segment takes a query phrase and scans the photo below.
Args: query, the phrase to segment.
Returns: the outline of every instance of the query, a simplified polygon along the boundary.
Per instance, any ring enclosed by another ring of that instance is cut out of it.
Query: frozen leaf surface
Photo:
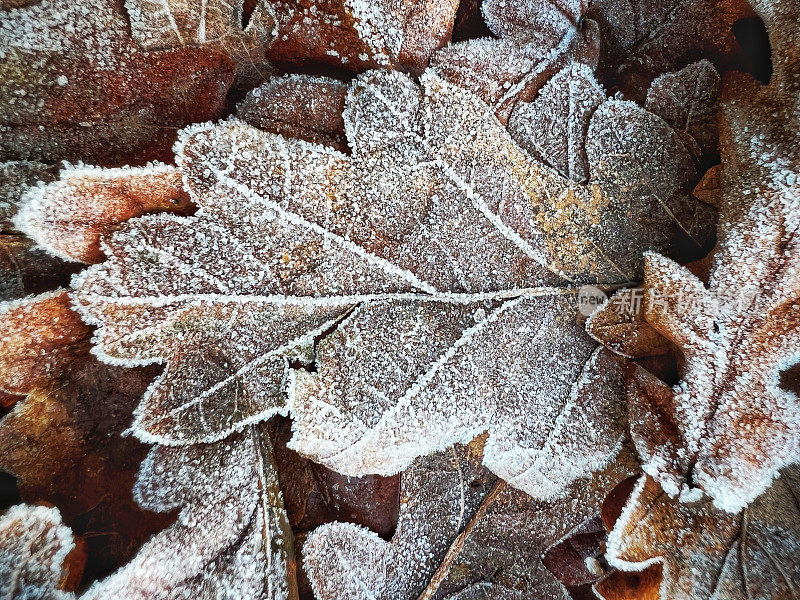
[[[207,47],[219,50],[230,56],[236,64],[240,81],[262,81],[273,71],[266,58],[267,47],[275,35],[275,23],[271,7],[267,0],[258,0],[248,14],[247,26],[243,27],[245,0],[126,0],[125,4],[130,20],[133,39],[143,48],[148,50],[169,49],[187,45]]]
[[[57,509],[40,506],[18,505],[9,509],[0,519],[0,595],[11,600],[67,600],[76,598],[73,594],[64,590],[61,586],[71,580],[68,568],[77,566],[70,556],[76,546],[71,531],[63,525]]]
[[[534,158],[557,169],[562,175],[576,181],[586,182],[589,168],[585,147],[587,133],[591,116],[605,99],[605,93],[594,77],[590,68],[586,65],[574,64],[556,74],[541,90],[534,102],[518,104],[509,121],[508,128],[513,138]]]
[[[166,362],[167,366],[138,408],[133,429],[143,440],[174,444],[216,441],[252,423],[292,408],[296,426],[293,448],[335,470],[352,475],[398,473],[419,456],[490,431],[486,464],[511,483],[543,498],[558,495],[569,481],[603,465],[619,442],[618,370],[609,354],[594,352],[594,344],[576,322],[574,288],[540,288],[572,277],[604,282],[636,276],[639,260],[630,249],[648,247],[674,225],[671,215],[645,197],[641,221],[624,225],[634,202],[607,197],[598,186],[577,186],[527,158],[477,98],[436,78],[426,78],[422,89],[397,72],[365,74],[351,86],[344,116],[352,155],[269,134],[235,121],[187,130],[178,149],[178,165],[198,212],[195,217],[151,216],[131,221],[114,234],[105,250],[110,259],[76,279],[77,301],[84,316],[99,326],[97,353],[106,360],[125,365]],[[283,406],[291,359],[304,366],[316,361],[317,373],[296,369],[290,385],[290,407]],[[581,460],[573,458],[577,433],[582,432]],[[660,226],[660,232],[639,230],[645,222]],[[547,380],[531,375],[543,371],[552,374]]]
[[[68,166],[61,170],[57,181],[30,189],[21,200],[22,208],[15,217],[15,226],[52,254],[67,260],[89,263],[101,262],[103,255],[100,248],[100,240],[129,218],[155,212],[189,213],[192,208],[188,195],[183,189],[180,173],[172,166],[154,164],[146,167],[109,169],[81,166]]]
[[[715,151],[718,142],[717,125],[717,114],[720,85],[720,78],[712,64],[706,60],[691,64],[678,72],[662,74],[653,81],[648,92],[645,107],[660,116],[674,128],[691,136],[696,140],[703,152],[708,153]]]
[[[800,508],[800,472],[794,467],[785,470],[766,492],[740,513],[735,515],[716,509],[710,501],[684,502],[669,498],[651,477],[643,477],[639,482],[609,537],[607,556],[612,565],[626,569],[641,569],[651,564],[660,563],[664,572],[659,597],[677,600],[705,600],[709,599],[744,600],[752,598],[775,600],[796,597],[800,578]]]
[[[270,46],[268,56],[279,64],[311,61],[335,65],[358,71],[379,67],[421,72],[427,65],[430,54],[449,40],[458,4],[457,0],[298,0],[271,0],[270,4],[275,14],[277,34]]]
[[[142,507],[159,512],[181,509],[176,523],[150,539],[130,562],[108,578],[95,584],[81,597],[86,600],[115,599],[120,598],[150,600],[186,598],[245,600],[291,600],[297,598],[293,542],[272,462],[269,438],[256,425],[223,441],[180,448],[155,446],[142,466],[133,495]]]
[[[553,75],[574,61],[587,64],[593,69],[598,63],[600,38],[597,23],[584,17],[588,4],[578,0],[560,3],[549,0],[485,0],[481,6],[488,26],[499,39],[481,38],[453,44],[439,51],[432,57],[431,66],[444,78],[473,91],[494,108],[499,118],[505,122],[517,101],[531,99]]]
[[[252,90],[238,106],[237,117],[258,128],[290,138],[300,139],[332,147],[345,153],[348,149],[343,117],[347,88],[345,83],[326,77],[315,77],[304,75],[291,75],[283,77],[270,79],[258,88]]]
[[[0,50],[4,56],[0,69],[0,157],[53,160],[84,160],[103,165],[117,165],[157,158],[168,159],[177,128],[192,122],[210,119],[219,114],[233,78],[233,64],[225,55],[210,49],[190,47],[150,52],[141,51],[130,37],[123,9],[119,3],[102,0],[43,0],[24,7],[0,10]]]
[[[537,501],[499,480],[481,465],[481,445],[478,439],[467,446],[457,446],[416,461],[402,477],[400,518],[396,532],[389,542],[362,527],[344,523],[334,523],[320,527],[310,535],[304,547],[304,562],[318,600],[350,599],[485,598],[521,599],[536,597],[569,598],[567,591],[542,564],[540,559],[545,550],[595,514],[605,494],[631,471],[632,461],[627,455],[592,481],[582,480],[570,487],[567,498],[556,502]]]

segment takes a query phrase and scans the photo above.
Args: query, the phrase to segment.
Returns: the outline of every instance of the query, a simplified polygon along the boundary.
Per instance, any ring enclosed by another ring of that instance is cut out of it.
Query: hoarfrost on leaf
[[[590,480],[582,478],[570,487],[566,498],[551,502],[534,500],[524,493],[507,486],[481,465],[482,440],[478,439],[465,446],[458,445],[418,460],[402,475],[402,503],[397,529],[389,542],[360,526],[337,522],[321,526],[311,533],[304,546],[304,562],[317,600],[359,599],[414,600],[421,598],[475,598],[456,594],[466,588],[485,594],[476,597],[521,599],[536,596],[569,599],[567,591],[541,563],[541,557],[547,549],[597,513],[604,497],[617,483],[633,472],[634,462],[626,450],[618,456],[616,463]]]
[[[325,147],[266,133],[236,121],[187,129],[177,147],[178,167],[198,212],[194,217],[151,215],[125,223],[103,248],[110,260],[75,278],[77,307],[90,322],[98,325],[96,354],[114,364],[168,363],[139,406],[132,430],[143,440],[169,444],[212,442],[276,413],[295,412],[294,449],[347,474],[397,473],[419,456],[490,431],[486,463],[513,484],[541,497],[558,496],[570,481],[604,465],[620,442],[619,375],[614,359],[595,347],[576,320],[575,288],[549,287],[572,279],[608,283],[637,277],[642,249],[665,246],[675,228],[675,215],[650,194],[633,199],[608,197],[599,186],[578,186],[527,158],[477,97],[430,75],[421,88],[400,73],[375,72],[360,76],[350,88],[344,118],[352,157]],[[318,373],[289,368],[289,360],[306,366],[316,362]],[[284,405],[284,390],[289,383],[290,407]],[[546,380],[532,375],[537,372],[552,373]],[[641,212],[638,223],[624,221]]]
[[[74,594],[64,591],[61,586],[69,576],[69,555],[76,547],[70,529],[63,525],[60,514],[56,508],[20,504],[12,507],[0,517],[0,593],[4,598],[39,600],[69,600],[75,598]]]
[[[223,597],[232,600],[295,600],[297,596],[293,542],[272,462],[270,438],[258,426],[252,426],[224,441],[181,448],[155,446],[143,464],[134,491],[137,502],[146,509],[162,512],[181,508],[177,522],[149,540],[132,560],[106,579],[96,583],[82,596],[82,600],[125,599],[156,600],[191,597],[211,600]]]
[[[640,570],[651,564],[661,564],[663,572],[659,597],[675,600],[747,600],[751,598],[774,600],[796,597],[800,580],[800,508],[797,501],[800,490],[800,473],[796,466],[786,469],[767,491],[739,514],[734,515],[715,508],[709,500],[688,502],[669,498],[651,477],[643,476],[637,484],[620,517],[609,536],[607,556],[611,565],[619,568]]]

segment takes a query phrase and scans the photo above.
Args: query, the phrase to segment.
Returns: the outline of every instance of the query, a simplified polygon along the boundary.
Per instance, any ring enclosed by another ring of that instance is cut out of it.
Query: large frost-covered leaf
[[[615,464],[590,480],[582,479],[569,488],[568,497],[554,502],[538,501],[500,481],[481,465],[481,440],[475,440],[467,446],[457,446],[418,460],[402,475],[402,504],[397,528],[391,540],[386,541],[362,527],[346,523],[331,523],[318,528],[309,536],[304,547],[304,564],[318,600],[359,599],[413,600],[421,598],[503,598],[518,600],[544,597],[569,599],[569,593],[542,564],[541,558],[546,550],[596,514],[605,495],[621,480],[631,474],[633,461],[624,451]]]
[[[145,543],[129,563],[107,578],[95,584],[81,597],[85,600],[118,599],[164,600],[190,597],[205,600],[296,600],[297,594],[292,536],[286,517],[272,461],[271,442],[257,425],[223,441],[184,448],[154,447],[143,464],[134,492],[137,502],[145,508],[161,512],[181,508],[177,522]]]
[[[82,566],[71,531],[62,524],[61,517],[57,509],[41,506],[15,505],[0,517],[0,595],[10,600],[73,600],[76,596],[63,588],[76,585]],[[77,570],[78,578],[73,574]]]
[[[83,160],[110,166],[156,159],[168,160],[177,129],[193,122],[207,120],[220,114],[234,75],[234,65],[224,54],[207,48],[189,47],[150,52],[142,51],[131,38],[124,11],[119,0],[44,0],[19,8],[0,9],[0,149],[0,159]]]
[[[511,483],[541,496],[557,495],[569,481],[603,465],[619,442],[618,373],[610,356],[600,353],[576,321],[575,288],[540,288],[573,279],[610,283],[638,276],[640,251],[655,244],[665,249],[674,218],[653,196],[609,198],[598,185],[577,186],[527,158],[479,99],[434,77],[425,79],[422,89],[398,73],[380,72],[362,76],[351,87],[344,119],[353,156],[259,131],[238,121],[187,130],[178,149],[178,166],[198,211],[196,217],[151,216],[131,221],[114,234],[105,249],[109,259],[75,280],[77,304],[85,317],[99,326],[97,354],[107,361],[130,365],[164,361],[168,364],[139,407],[133,429],[144,440],[178,445],[213,441],[283,411],[290,360],[308,366],[316,356],[319,372],[296,371],[290,392],[297,431],[293,445],[301,452],[347,474],[398,473],[418,456],[491,431],[486,461]],[[581,461],[573,459],[576,432],[584,432]]]
[[[607,556],[611,565],[626,569],[642,569],[651,564],[662,564],[660,597],[672,600],[782,600],[797,597],[800,580],[800,476],[797,467],[786,469],[764,494],[736,516],[715,508],[710,501],[702,501],[685,503],[668,497],[654,480],[646,476],[639,481],[609,537]]]

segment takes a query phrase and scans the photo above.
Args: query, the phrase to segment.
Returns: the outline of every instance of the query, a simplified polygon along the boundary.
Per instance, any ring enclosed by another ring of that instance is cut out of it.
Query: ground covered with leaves
[[[18,600],[312,600],[786,600],[800,597],[800,8],[799,0],[461,0],[0,0],[0,597]]]

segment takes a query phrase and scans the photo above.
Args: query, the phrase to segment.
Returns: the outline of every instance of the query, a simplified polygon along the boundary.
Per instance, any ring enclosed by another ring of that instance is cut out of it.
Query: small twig
[[[479,507],[474,515],[455,539],[450,546],[441,564],[431,578],[430,582],[418,597],[417,600],[430,600],[437,591],[442,582],[448,574],[456,558],[460,553],[467,538],[478,521],[482,519],[489,507],[499,494],[505,490],[506,486],[506,481],[499,479],[484,498]]]

